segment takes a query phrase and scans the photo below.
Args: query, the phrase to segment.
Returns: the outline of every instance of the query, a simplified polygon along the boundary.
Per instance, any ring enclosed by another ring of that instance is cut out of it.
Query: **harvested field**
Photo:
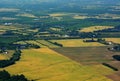
[[[115,60],[111,57],[115,54],[114,53],[108,50],[107,47],[103,46],[101,47],[72,47],[66,48],[68,47],[64,48],[54,48],[53,50],[57,51],[57,52],[66,56],[80,63],[85,64],[96,64],[106,62],[114,61]]]
[[[83,42],[83,40],[90,40],[88,39],[67,39],[65,40],[51,40],[51,42],[56,42],[63,45],[63,47],[87,47],[92,46],[90,47],[99,46],[103,46],[105,45],[97,42]]]
[[[112,73],[114,72],[110,69],[102,65],[89,66],[85,66],[75,62],[58,53],[57,53],[52,50],[48,48],[42,48],[40,49],[34,49],[24,50],[22,51],[22,55],[20,61],[16,62],[17,63],[13,65],[5,68],[3,68],[12,74],[24,74],[26,78],[30,79],[28,80],[43,81],[112,81],[112,80],[104,76]],[[4,70],[2,69],[0,69],[0,70]],[[103,71],[104,69],[104,73]]]
[[[114,81],[120,81],[120,71],[114,74],[113,74],[106,76]]]
[[[111,28],[115,28],[111,26],[92,26],[90,27],[84,28],[79,31],[82,32],[92,32],[102,30]]]
[[[120,55],[120,52],[113,52],[108,50],[107,47],[103,46],[101,47],[71,47],[67,48],[69,47],[63,48],[54,48],[52,49],[59,53],[65,56],[66,56],[71,59],[78,62],[79,63],[84,65],[88,65],[93,66],[100,65],[102,63],[106,63],[113,67],[118,69],[118,71],[117,71],[113,74],[108,75],[106,76],[114,81],[120,81],[120,61],[118,61],[112,57],[114,56],[112,55]]]
[[[0,60],[5,60],[5,57],[4,56],[0,54]]]
[[[111,41],[115,43],[120,43],[120,38],[105,38],[106,41]]]

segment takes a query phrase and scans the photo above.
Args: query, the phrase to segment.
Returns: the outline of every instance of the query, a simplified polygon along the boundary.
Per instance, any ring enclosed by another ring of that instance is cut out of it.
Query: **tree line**
[[[3,68],[8,66],[11,65],[15,64],[16,61],[20,60],[21,52],[20,50],[16,49],[15,52],[10,59],[6,60],[0,60],[0,68]]]
[[[30,81],[23,75],[15,75],[11,76],[7,71],[3,70],[4,71],[0,71],[0,81]]]

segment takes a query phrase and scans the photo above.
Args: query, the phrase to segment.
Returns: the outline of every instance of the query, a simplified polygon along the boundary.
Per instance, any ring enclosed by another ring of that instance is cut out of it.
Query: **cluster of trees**
[[[114,55],[113,58],[119,61],[120,61],[120,55]]]
[[[98,37],[97,42],[107,45],[109,45],[109,44],[105,39],[99,38]]]
[[[103,63],[103,65],[108,67],[114,70],[114,71],[118,71],[118,69],[117,68],[110,65],[111,64]]]
[[[3,68],[13,64],[15,64],[16,61],[20,60],[21,52],[20,50],[16,49],[15,52],[10,59],[6,60],[0,60],[0,68]]]
[[[52,42],[48,40],[46,40],[46,41],[58,46],[63,47],[63,45],[59,43],[55,42]]]
[[[4,71],[0,71],[0,81],[30,81],[28,80],[27,79],[27,77],[26,79],[24,75],[15,75],[11,76],[7,71],[3,70]]]
[[[120,51],[120,44],[119,44],[115,46],[112,48],[116,51]]]
[[[29,43],[28,48],[30,47],[31,48],[37,48],[35,49],[40,48],[40,46],[35,44],[30,44]]]

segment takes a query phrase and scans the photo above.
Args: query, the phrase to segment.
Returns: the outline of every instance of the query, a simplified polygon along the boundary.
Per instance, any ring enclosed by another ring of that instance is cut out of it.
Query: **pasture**
[[[110,69],[102,65],[96,65],[92,66],[88,65],[83,65],[80,63],[78,63],[58,53],[48,48],[42,48],[40,49],[30,49],[22,50],[22,55],[20,61],[16,62],[17,63],[13,65],[5,68],[3,68],[12,74],[24,74],[26,78],[31,79],[29,80],[42,81],[112,81],[112,80],[104,76],[112,73],[114,72]]]

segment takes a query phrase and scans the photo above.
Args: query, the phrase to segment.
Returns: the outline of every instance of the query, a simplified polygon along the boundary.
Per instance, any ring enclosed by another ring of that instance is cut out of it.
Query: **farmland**
[[[108,50],[107,47],[103,47],[104,46],[100,47],[73,47],[57,48],[53,48],[53,50],[73,60],[81,64],[86,65],[90,65],[94,66],[95,65],[99,65],[103,63],[106,63],[113,67],[117,68],[119,71],[120,67],[120,62],[113,58],[114,55],[120,55],[120,53],[118,52],[113,52]],[[120,72],[118,72],[120,71],[116,72],[114,74],[110,74],[106,76],[114,81],[118,81],[120,80],[119,75]]]
[[[65,47],[83,47],[96,46],[103,46],[105,45],[95,42],[84,42],[82,41],[86,39],[67,39],[69,40],[65,39],[67,40],[51,40],[52,42],[56,42],[61,44]]]
[[[52,50],[48,48],[40,48],[42,49],[37,49],[23,50],[22,52],[22,56],[20,61],[13,65],[5,68],[4,69],[13,74],[24,74],[29,80],[44,81],[62,81],[79,81],[77,80],[85,81],[83,80],[93,81],[97,80],[98,81],[113,81],[108,78],[107,78],[103,75],[107,75],[112,73],[114,72],[110,69],[101,65],[88,66],[88,65],[85,66],[80,63],[77,63],[64,56],[60,54],[55,52]],[[16,70],[13,69],[15,68]],[[103,71],[104,69],[104,73]],[[88,68],[90,69],[87,69]]]
[[[120,43],[120,38],[106,38],[107,41],[111,41],[115,43]]]
[[[114,27],[108,26],[91,26],[93,27],[89,27],[81,29],[80,32],[92,32],[96,31],[101,30],[112,28]]]
[[[7,55],[4,51],[4,53],[0,53],[0,60],[5,60],[10,58],[10,56],[11,58],[14,52],[13,50],[8,50],[8,51]]]
[[[60,47],[56,45],[49,42],[45,40],[27,40],[25,41],[21,41],[13,43],[16,44],[21,44],[19,45],[32,44],[37,45],[41,47],[45,47],[52,48]]]
[[[1,71],[5,70],[9,72],[10,74],[14,75],[18,75],[23,74],[27,79],[37,81],[120,81],[120,1],[118,0],[112,1],[114,0],[63,0],[65,1],[59,0],[5,0],[1,0],[0,3],[0,61]]]
[[[13,8],[0,8],[0,12],[15,12],[19,11],[19,9]]]

